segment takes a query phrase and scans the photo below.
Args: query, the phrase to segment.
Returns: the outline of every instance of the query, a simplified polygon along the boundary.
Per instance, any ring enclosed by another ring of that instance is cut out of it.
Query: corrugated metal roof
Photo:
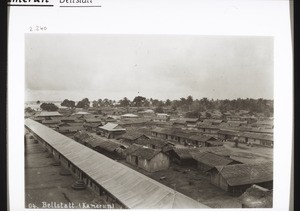
[[[272,135],[257,133],[243,132],[245,133],[240,133],[240,135],[239,133],[240,137],[244,137],[256,139],[265,140],[273,141],[273,135]]]
[[[217,146],[223,146],[223,142],[214,140],[212,141],[207,141],[207,143],[211,145],[216,147]]]
[[[239,199],[243,205],[244,204],[249,205],[246,207],[257,208],[272,208],[273,195],[273,191],[266,189],[257,185],[253,185],[245,191],[239,198]]]
[[[134,144],[132,145],[131,146],[124,150],[124,152],[126,155],[131,154],[135,151],[142,147],[143,146],[139,145]]]
[[[163,113],[157,113],[157,116],[162,116],[160,117],[165,116],[170,116],[170,115]]]
[[[99,123],[96,122],[90,123],[85,122],[83,125],[84,127],[88,127],[97,128],[100,126],[102,126],[102,123],[101,122]]]
[[[59,112],[55,111],[42,111],[42,112],[36,115],[36,116],[41,117],[56,116],[62,116]]]
[[[183,119],[178,119],[174,121],[173,124],[187,124],[185,120]]]
[[[229,185],[234,186],[250,184],[273,181],[273,162],[263,162],[265,163],[249,164],[241,164],[222,166],[217,166],[216,168],[219,172],[222,175]]]
[[[107,140],[108,141],[99,142],[97,146],[95,147],[100,148],[106,150],[110,152],[112,152],[123,145],[119,144],[118,144],[114,142]]]
[[[219,129],[219,127],[214,125],[210,125],[205,123],[197,123],[197,127],[199,128],[203,128],[207,129],[205,128],[210,129]]]
[[[83,131],[78,131],[78,132],[74,134],[74,138],[81,139],[82,141],[85,137],[86,138],[91,136],[87,133]]]
[[[118,124],[110,123],[110,122],[108,123],[103,126],[99,127],[99,128],[110,131],[124,131],[127,129],[121,128]]]
[[[119,125],[122,126],[132,125],[141,124],[145,124],[151,121],[148,119],[131,118],[130,118],[128,119],[123,119],[119,121],[118,122]]]
[[[61,132],[62,131],[79,131],[84,129],[83,126],[59,126],[58,130]]]
[[[223,122],[223,120],[215,119],[204,119],[203,122],[206,123],[219,123]]]
[[[206,142],[210,140],[214,141],[218,140],[215,138],[210,136],[206,136],[198,134],[199,135],[193,135],[188,138],[191,140],[193,140],[199,142]]]
[[[191,159],[193,158],[192,154],[196,153],[209,152],[217,155],[229,157],[232,153],[232,151],[228,149],[223,146],[218,146],[214,147],[210,147],[192,148],[176,148],[172,150],[182,159]]]
[[[235,120],[228,120],[227,123],[232,124],[247,124],[247,121]]]
[[[121,117],[135,118],[139,117],[138,116],[138,115],[128,113],[128,114],[121,115]]]
[[[94,148],[98,146],[99,144],[100,143],[105,141],[103,140],[98,138],[92,137],[89,139],[88,139],[87,143],[93,147]]]
[[[141,148],[137,148],[133,153],[132,151],[131,155],[135,156],[148,160],[150,160],[155,156],[161,152],[160,150],[156,150],[149,148],[139,147]]]
[[[237,131],[233,131],[222,129],[218,131],[218,134],[227,135],[236,135],[239,133]]]
[[[176,148],[172,150],[181,158],[179,159],[193,159],[192,154],[192,153],[196,153],[199,152],[199,148]]]
[[[83,111],[79,111],[73,114],[71,115],[90,115],[91,113]]]
[[[136,131],[127,131],[127,132],[118,138],[118,139],[122,139],[131,140],[133,141],[139,138],[145,134],[141,133],[140,133]]]
[[[173,144],[172,143],[165,140],[152,138],[151,139],[147,139],[139,140],[134,141],[134,143],[145,146],[149,145],[153,145],[158,148],[161,148],[167,145],[175,145]]]
[[[91,123],[102,123],[102,119],[100,118],[89,118],[84,120],[86,121],[84,122]]]
[[[44,120],[43,119],[42,124],[57,124],[61,123],[61,121],[56,119],[52,120]]]
[[[273,120],[266,120],[262,121],[257,121],[256,124],[259,125],[273,125]]]
[[[206,151],[207,152],[193,153],[192,154],[193,158],[199,162],[211,167],[212,168],[218,166],[224,166],[229,164],[235,160],[230,159],[230,158],[217,155]],[[209,170],[209,168],[206,169]]]
[[[168,209],[173,208],[210,208],[205,205],[198,202],[152,179],[104,156],[97,152],[92,150],[57,132],[41,124],[30,119],[26,119],[25,122],[26,127],[50,144],[55,149],[62,154],[79,168],[113,195],[128,208],[153,208],[160,209],[164,208]]]

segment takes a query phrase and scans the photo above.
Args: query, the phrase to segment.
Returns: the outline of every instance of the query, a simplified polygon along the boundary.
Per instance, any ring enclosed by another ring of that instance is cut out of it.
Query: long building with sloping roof
[[[31,119],[25,119],[25,128],[30,131],[34,137],[38,139],[49,151],[53,153],[56,158],[60,159],[63,165],[72,169],[72,172],[86,182],[88,186],[96,190],[101,194],[106,193],[112,201],[121,205],[125,208],[132,208],[136,209],[143,208],[161,209],[182,208],[210,208],[205,205],[198,202],[193,199],[182,194],[154,180],[99,153],[86,147],[79,143]],[[64,164],[64,159],[67,165]]]
[[[224,166],[232,164],[238,164],[241,162],[238,162],[228,157],[226,157],[214,154],[210,152],[204,151],[205,152],[193,153],[192,154],[193,158],[198,162],[197,167],[200,171],[205,172],[217,166]]]
[[[35,115],[38,117],[60,117],[63,115],[56,111],[43,111],[38,114]]]
[[[233,194],[233,195],[237,195],[241,194],[248,188],[255,184],[268,189],[273,189],[273,163],[271,160],[270,162],[266,162],[251,164],[241,164],[231,165],[217,166],[209,171],[211,179],[211,183]]]

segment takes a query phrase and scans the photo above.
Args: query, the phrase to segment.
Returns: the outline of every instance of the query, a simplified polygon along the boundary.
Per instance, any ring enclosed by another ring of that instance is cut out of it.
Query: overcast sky
[[[66,99],[77,100],[87,97],[91,100],[106,98],[116,100],[126,97],[132,100],[135,96],[140,95],[147,98],[168,99],[177,99],[190,95],[199,99],[206,97],[210,99],[259,98],[273,99],[273,39],[269,37],[206,36],[174,35],[73,35],[69,34],[61,35],[47,35],[27,34],[25,39],[26,73],[26,100],[62,100]]]

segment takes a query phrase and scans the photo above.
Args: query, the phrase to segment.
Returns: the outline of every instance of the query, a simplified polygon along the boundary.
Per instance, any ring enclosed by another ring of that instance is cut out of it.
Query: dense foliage
[[[167,110],[170,112],[174,112],[181,111],[186,113],[186,117],[199,117],[201,112],[206,112],[206,116],[211,115],[207,111],[215,110],[219,110],[223,113],[230,111],[238,111],[242,110],[249,111],[251,115],[251,113],[262,113],[267,116],[273,116],[273,100],[259,99],[250,99],[252,98],[242,99],[240,98],[231,100],[227,99],[223,100],[215,100],[206,98],[198,99],[194,99],[191,95],[185,98],[183,97],[177,100],[172,100],[168,99],[164,101],[152,98],[148,99],[142,96],[137,96],[131,101],[126,97],[125,97],[117,102],[113,100],[106,99],[99,99],[92,102],[92,107],[112,107],[116,106],[123,107],[128,107],[132,106],[137,107],[154,107],[156,112],[163,112]],[[87,97],[77,103],[76,107],[81,108],[87,108],[91,105]],[[66,100],[62,103],[71,102],[75,102]]]
[[[36,111],[30,107],[26,107],[25,110],[25,112],[32,113],[34,113]]]
[[[90,102],[88,98],[84,98],[84,99],[78,102],[76,106],[78,108],[89,108],[90,104]]]
[[[61,106],[69,107],[70,108],[74,108],[75,106],[75,102],[71,100],[65,99],[61,104]]]
[[[44,111],[57,111],[58,109],[58,108],[55,104],[51,103],[42,103],[40,106],[40,108]]]

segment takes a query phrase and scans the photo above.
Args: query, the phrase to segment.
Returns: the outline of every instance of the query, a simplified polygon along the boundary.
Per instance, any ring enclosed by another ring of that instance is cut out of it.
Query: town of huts
[[[122,106],[115,104],[110,105],[78,108],[62,107],[54,111],[27,109],[25,117],[25,126],[27,133],[31,135],[51,153],[60,155],[54,158],[65,164],[74,177],[85,182],[88,187],[89,181],[93,181],[98,188],[104,191],[124,208],[138,208],[142,207],[153,208],[160,207],[161,203],[154,196],[149,187],[159,187],[172,194],[165,199],[166,208],[180,208],[179,201],[192,208],[207,207],[222,207],[222,201],[226,200],[236,207],[251,207],[256,201],[266,207],[270,206],[273,187],[273,119],[260,113],[256,113],[245,110],[231,110],[224,112],[212,109],[199,113],[195,116],[188,115],[184,110],[175,110],[168,106],[158,109],[154,106]],[[64,144],[74,148],[72,153],[77,153],[81,156],[73,159],[64,148]],[[113,185],[122,184],[128,177],[128,183],[123,187],[129,190],[118,190]],[[98,167],[108,172],[101,173],[94,172]],[[257,191],[266,199],[253,196]],[[149,193],[141,191],[147,188],[149,188]],[[140,200],[135,203],[129,198]],[[109,184],[101,177],[109,179]],[[178,202],[174,202],[174,197],[178,198]],[[69,167],[72,163],[75,170]],[[48,139],[48,135],[53,137]],[[128,197],[123,196],[128,193]],[[175,197],[174,193],[178,193]]]

